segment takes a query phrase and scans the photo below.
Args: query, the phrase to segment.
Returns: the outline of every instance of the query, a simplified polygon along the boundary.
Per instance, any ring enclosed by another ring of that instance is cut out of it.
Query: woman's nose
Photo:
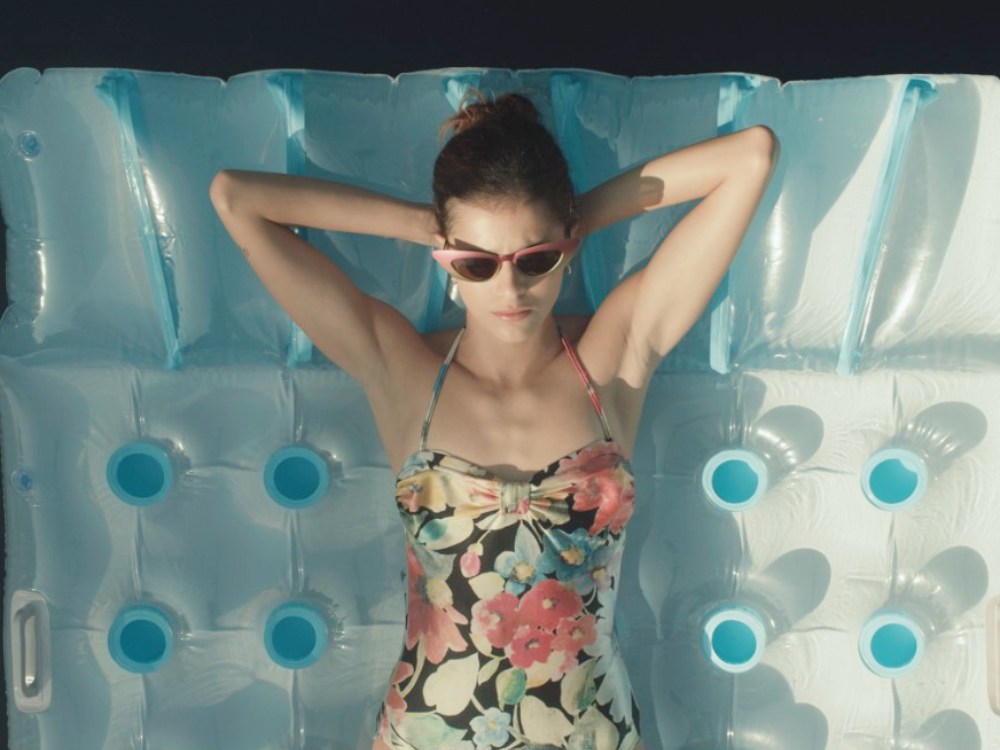
[[[513,262],[505,262],[500,264],[500,267],[496,274],[495,281],[503,287],[518,290],[526,288],[530,279],[518,270]]]

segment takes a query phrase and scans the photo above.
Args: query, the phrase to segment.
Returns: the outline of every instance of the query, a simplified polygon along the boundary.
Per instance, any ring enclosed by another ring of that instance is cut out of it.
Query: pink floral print
[[[440,663],[449,649],[464,651],[467,645],[456,625],[469,623],[467,618],[457,611],[452,603],[452,594],[445,580],[427,577],[410,547],[407,551],[408,571],[408,607],[406,646],[411,649],[420,641],[424,646],[428,660],[435,664]]]
[[[496,747],[512,750],[546,747],[584,747],[596,750],[630,750],[638,736],[638,712],[633,701],[623,709],[620,697],[632,695],[613,633],[614,589],[619,572],[626,525],[633,512],[634,492],[630,466],[613,440],[591,444],[551,464],[525,483],[507,483],[476,464],[443,452],[421,451],[411,456],[398,476],[396,498],[406,537],[408,607],[404,648],[380,713],[379,733],[387,746],[420,750],[483,750]]]

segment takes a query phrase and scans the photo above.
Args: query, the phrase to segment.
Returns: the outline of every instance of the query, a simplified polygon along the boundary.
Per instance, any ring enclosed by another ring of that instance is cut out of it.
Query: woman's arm
[[[399,377],[399,363],[405,364],[408,354],[420,346],[420,336],[396,309],[360,291],[336,263],[290,229],[292,225],[392,237],[430,245],[437,227],[430,207],[398,200],[375,192],[323,180],[249,171],[225,170],[215,176],[209,195],[222,223],[270,294],[322,352],[369,391],[378,391]]]
[[[425,245],[432,245],[437,228],[431,206],[403,201],[377,192],[326,180],[282,174],[236,170],[222,170],[213,181],[210,194],[213,202],[225,222],[223,214],[253,216],[284,226],[303,226],[326,230],[385,236]]]
[[[760,181],[753,164],[747,171],[748,160],[767,158],[769,166],[777,161],[779,144],[772,131],[765,126],[757,126],[700,142],[660,156],[606,181],[578,198],[582,233],[591,233],[641,213],[707,196],[725,181],[747,176],[751,181]]]
[[[644,266],[617,285],[600,306],[591,322],[596,350],[609,352],[614,362],[605,366],[634,387],[643,387],[662,358],[682,338],[698,319],[733,260],[758,206],[777,160],[778,142],[771,129],[758,126],[688,146],[652,160],[602,184],[580,197],[581,233],[593,232],[615,222],[664,206],[702,198],[668,234]]]

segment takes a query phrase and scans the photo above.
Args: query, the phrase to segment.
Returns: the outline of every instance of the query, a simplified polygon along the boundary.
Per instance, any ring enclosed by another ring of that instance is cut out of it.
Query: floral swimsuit
[[[627,522],[633,511],[634,479],[629,462],[611,436],[597,392],[560,328],[562,342],[582,378],[602,422],[605,436],[551,463],[526,482],[510,482],[459,456],[424,448],[430,419],[446,372],[464,331],[460,330],[438,374],[422,430],[420,450],[406,460],[397,478],[396,496],[405,534],[408,586],[405,644],[380,713],[378,733],[388,747],[415,750],[552,750],[559,747],[585,750],[631,750],[638,741],[639,716],[613,627],[617,582]]]

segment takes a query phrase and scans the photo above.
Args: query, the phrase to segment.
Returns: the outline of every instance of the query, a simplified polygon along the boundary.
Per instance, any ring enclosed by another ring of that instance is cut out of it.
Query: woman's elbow
[[[775,133],[766,125],[758,124],[747,129],[748,138],[752,144],[753,156],[769,168],[776,160],[780,150],[780,143]]]
[[[232,171],[224,169],[218,172],[213,179],[210,185],[209,194],[210,199],[213,205],[219,213],[232,211],[234,206],[234,190],[235,182]]]

